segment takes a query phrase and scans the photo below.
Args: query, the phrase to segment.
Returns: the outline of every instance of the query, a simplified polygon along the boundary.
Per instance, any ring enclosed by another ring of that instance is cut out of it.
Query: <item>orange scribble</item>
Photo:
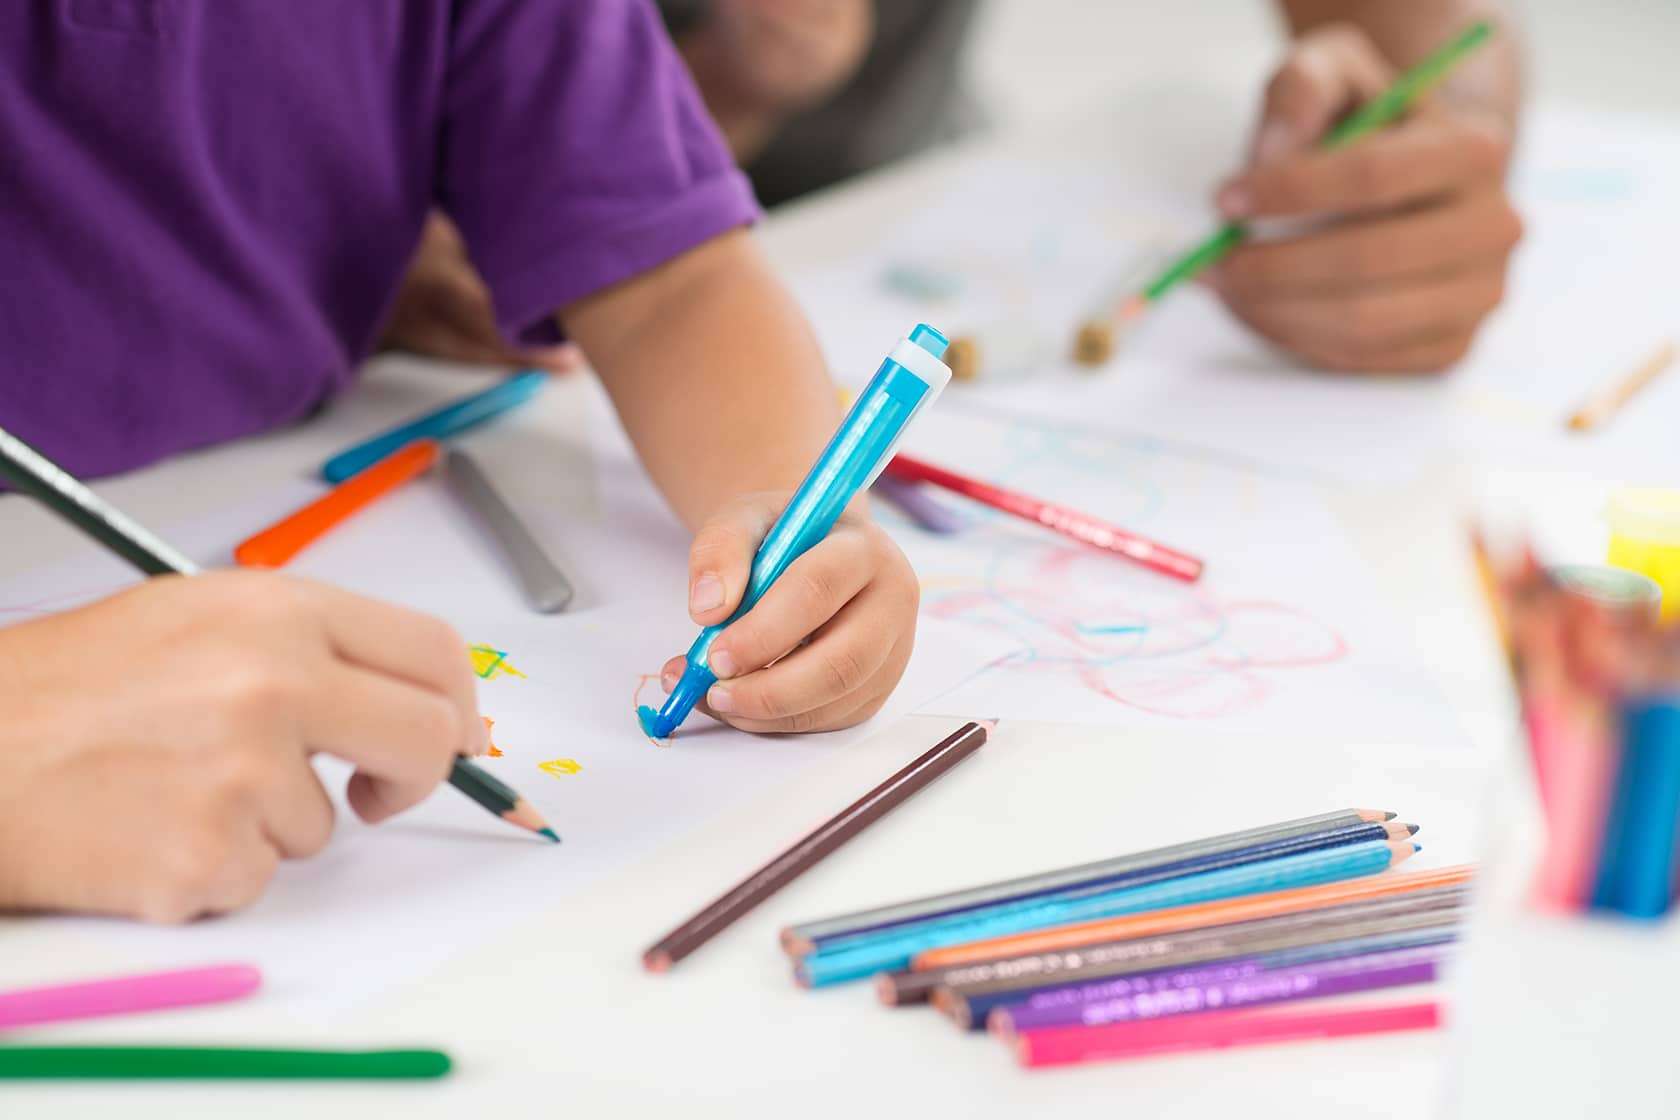
[[[503,753],[491,740],[488,744],[488,757],[503,757]],[[484,715],[482,718],[486,728],[487,736],[493,732],[494,720]]]

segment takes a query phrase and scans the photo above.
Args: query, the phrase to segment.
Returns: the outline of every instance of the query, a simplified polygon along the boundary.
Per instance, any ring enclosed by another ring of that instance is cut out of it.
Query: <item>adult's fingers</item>
[[[1322,367],[1341,370],[1409,372],[1443,369],[1463,356],[1480,320],[1498,304],[1503,286],[1503,268],[1489,267],[1425,286],[1376,289],[1342,297],[1327,296],[1227,302],[1234,312],[1264,337]]]
[[[1296,237],[1267,242],[1248,242],[1235,249],[1209,278],[1220,291],[1237,297],[1270,298],[1293,294],[1330,294],[1360,287],[1405,280],[1420,281],[1429,276],[1460,270],[1468,263],[1505,258],[1522,237],[1522,222],[1501,190],[1483,190],[1454,199],[1444,205],[1340,223]]]
[[[1392,79],[1392,68],[1364,33],[1348,25],[1333,25],[1313,30],[1302,36],[1267,84],[1251,153],[1252,163],[1271,163],[1309,147],[1348,109],[1379,94]]]
[[[449,625],[434,617],[325,586],[310,584],[306,593],[315,598],[333,650],[341,659],[372,672],[424,688],[445,697],[455,714],[460,737],[455,750],[472,756],[485,752],[488,733],[478,714],[476,684],[464,639]]]
[[[777,508],[767,497],[755,496],[733,503],[710,520],[697,532],[689,550],[689,608],[692,620],[704,627],[725,621],[740,601],[749,578],[754,555],[776,516]]]
[[[724,680],[758,670],[784,656],[835,618],[868,584],[879,568],[871,559],[869,539],[853,526],[842,525],[793,563],[749,612],[729,626],[713,643],[708,660],[714,673]]]
[[[1216,199],[1222,214],[1231,219],[1361,213],[1388,210],[1463,190],[1476,184],[1501,181],[1509,155],[1509,136],[1494,121],[1466,114],[1426,113],[1345,147],[1315,151],[1248,169],[1223,186]]]
[[[330,671],[307,705],[302,732],[308,746],[346,760],[357,767],[347,794],[355,813],[372,824],[421,802],[448,774],[464,738],[460,713],[444,696],[432,690],[352,666],[340,666]]]

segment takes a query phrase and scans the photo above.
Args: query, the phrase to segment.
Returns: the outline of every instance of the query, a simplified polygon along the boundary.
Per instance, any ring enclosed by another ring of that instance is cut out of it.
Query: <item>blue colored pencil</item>
[[[1672,697],[1638,702],[1624,712],[1622,756],[1606,832],[1603,860],[1594,899],[1595,905],[1635,917],[1655,918],[1667,912],[1673,900],[1675,887],[1676,828],[1680,820],[1680,708]]]
[[[821,948],[805,956],[795,972],[799,982],[814,987],[867,977],[879,971],[908,967],[913,955],[931,949],[1076,922],[1332,882],[1381,872],[1421,849],[1411,841],[1373,841],[1181,877],[1081,898],[1032,901],[973,916],[963,915],[886,930],[851,947]]]
[[[1208,852],[1191,857],[1000,900],[960,910],[820,940],[807,952],[831,953],[854,949],[915,929],[938,930],[950,924],[1004,915],[1046,902],[1074,900],[1221,869],[1261,863],[1295,855],[1370,842],[1403,839],[1415,834],[1416,826],[1389,822],[1370,822],[1270,840],[1230,850]]]
[[[322,467],[322,476],[328,482],[339,483],[418,439],[429,438],[441,441],[491,419],[527,401],[547,383],[547,374],[533,370],[519,373],[489,388],[387,431],[330,458]]]
[[[1075,899],[1209,871],[1267,861],[1303,853],[1373,841],[1400,839],[1416,834],[1416,826],[1393,822],[1360,822],[1297,835],[1285,836],[1239,847],[1204,852],[1191,856],[1061,884],[1041,890],[1030,890],[994,900],[814,940],[806,951],[832,952],[855,947],[914,926],[926,927],[935,922],[970,919],[1048,900]]]

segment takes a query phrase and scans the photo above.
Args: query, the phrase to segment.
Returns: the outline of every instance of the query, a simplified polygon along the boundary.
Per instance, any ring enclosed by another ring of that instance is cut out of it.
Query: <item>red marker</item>
[[[1191,583],[1200,578],[1205,564],[1201,560],[1092,517],[1043,500],[976,480],[899,453],[888,464],[884,473],[905,480],[931,483],[986,505],[1039,524],[1084,543],[1116,553],[1153,570]]]

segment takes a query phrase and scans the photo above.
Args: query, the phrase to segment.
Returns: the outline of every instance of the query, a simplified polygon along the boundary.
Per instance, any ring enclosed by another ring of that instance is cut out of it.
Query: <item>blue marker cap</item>
[[[909,335],[909,341],[920,346],[936,358],[942,358],[949,345],[949,340],[938,330],[924,323],[916,326]]]

